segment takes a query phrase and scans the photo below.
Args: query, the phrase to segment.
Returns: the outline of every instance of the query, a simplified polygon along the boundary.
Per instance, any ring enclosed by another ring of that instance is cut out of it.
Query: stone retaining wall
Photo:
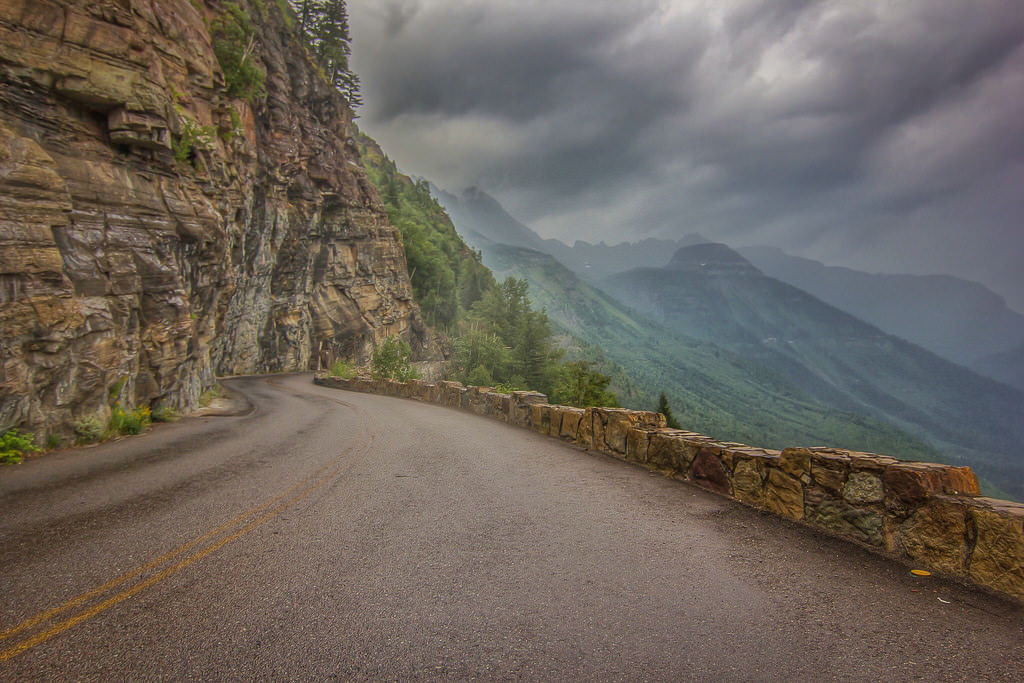
[[[778,451],[719,441],[696,433],[666,428],[664,416],[652,412],[605,408],[576,408],[549,404],[543,393],[519,391],[509,394],[453,382],[398,381],[317,377],[314,381],[321,386],[413,399],[466,410],[522,427],[586,448],[662,471],[748,505],[821,529],[902,561],[962,579],[1024,601],[1024,505],[980,496],[977,477],[969,468],[897,460],[891,457],[830,448],[788,448]]]

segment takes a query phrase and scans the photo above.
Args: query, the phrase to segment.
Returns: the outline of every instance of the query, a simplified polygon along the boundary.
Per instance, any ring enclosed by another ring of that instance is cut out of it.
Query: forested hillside
[[[738,253],[719,243],[680,248],[667,267],[638,269],[607,278],[601,285],[621,301],[628,302],[679,334],[716,344],[790,381],[815,400],[836,409],[872,417],[897,425],[940,449],[944,460],[973,466],[980,475],[1005,486],[1013,495],[1024,495],[1024,466],[1011,455],[1024,437],[1024,393],[985,378],[847,314],[794,287],[765,275]]]
[[[738,441],[764,447],[823,444],[888,454],[909,459],[936,459],[935,451],[899,429],[878,420],[831,408],[809,397],[800,387],[743,356],[674,331],[623,305],[582,280],[549,255],[518,247],[491,243],[484,251],[484,261],[498,274],[525,278],[530,284],[530,293],[536,305],[544,306],[551,318],[571,335],[601,348],[610,362],[621,367],[627,381],[620,384],[631,389],[622,396],[627,407],[652,409],[658,405],[659,392],[665,391],[677,419],[687,429],[699,431],[721,439]]]
[[[356,138],[368,176],[379,189],[391,222],[401,232],[415,296],[428,323],[447,334],[451,349],[450,376],[468,384],[543,391],[556,401],[569,405],[617,405],[617,398],[607,388],[610,379],[595,369],[593,359],[601,354],[590,348],[588,353],[576,353],[573,362],[564,361],[564,350],[558,346],[546,312],[531,307],[527,281],[510,277],[498,284],[490,270],[481,263],[480,253],[468,247],[456,231],[448,215],[431,194],[427,181],[408,178],[369,136],[358,132]]]

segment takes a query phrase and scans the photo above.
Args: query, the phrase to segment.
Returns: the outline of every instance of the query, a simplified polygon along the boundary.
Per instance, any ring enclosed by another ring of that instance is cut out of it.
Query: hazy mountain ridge
[[[981,284],[945,275],[876,274],[823,264],[814,260],[793,256],[773,247],[750,247],[736,249],[767,275],[799,288],[828,303],[886,331],[908,340],[952,361],[971,367],[1004,382],[1004,368],[996,361],[974,367],[977,361],[1024,345],[1024,316],[1008,307],[1004,298]]]
[[[465,201],[448,194],[455,225],[483,255],[486,264],[499,273],[527,277],[535,302],[548,307],[550,317],[578,337],[599,345],[642,389],[667,391],[690,428],[766,446],[822,442],[905,457],[971,464],[994,485],[1024,496],[1024,466],[1009,459],[1022,430],[1014,410],[1024,407],[1024,396],[1008,386],[993,382],[866,322],[794,286],[767,276],[750,260],[728,246],[709,243],[685,245],[671,253],[662,250],[640,267],[598,280],[594,267],[575,274],[556,255],[571,249],[556,240],[544,240],[505,211],[496,200],[478,191],[472,195],[471,229],[466,227]],[[726,286],[719,292],[683,287],[664,293],[657,284],[673,278],[712,279]],[[576,255],[598,246],[624,264],[643,247],[577,244]],[[686,328],[663,317],[665,302],[691,312]],[[866,443],[858,430],[868,423],[886,435]],[[641,285],[607,295],[602,290],[639,279]],[[766,300],[752,306],[748,295],[766,287]],[[988,292],[982,286],[960,281],[968,291]],[[634,399],[651,402],[641,391]],[[910,431],[912,438],[891,424]]]
[[[463,233],[464,239],[475,247],[482,249],[489,244],[502,244],[535,250],[552,256],[565,266],[587,281],[594,282],[614,273],[626,271],[636,267],[665,264],[680,247],[707,242],[706,238],[694,232],[675,240],[651,238],[611,245],[601,242],[596,244],[577,239],[571,246],[557,239],[545,239],[509,214],[497,200],[478,188],[468,188],[459,195],[431,186],[438,199]]]
[[[766,274],[787,283],[881,329],[923,347],[943,357],[1010,385],[1022,370],[1012,355],[1001,355],[1024,342],[1024,315],[1007,307],[1005,299],[981,284],[947,275],[876,274],[823,264],[806,258],[792,256],[775,247],[747,247],[736,250]],[[675,240],[651,238],[612,245],[578,240],[571,246],[555,239],[544,239],[508,213],[496,199],[475,187],[459,195],[434,188],[440,200],[473,247],[483,248],[487,242],[523,247],[549,254],[585,280],[597,285],[604,277],[636,268],[664,266],[679,248],[710,242],[696,232]]]
[[[629,405],[649,409],[655,404],[659,390],[667,393],[676,415],[686,427],[721,438],[741,441],[764,447],[829,443],[862,450],[886,451],[906,458],[935,459],[935,452],[900,430],[880,421],[833,409],[808,397],[798,386],[766,368],[715,345],[695,340],[665,327],[627,307],[586,282],[549,255],[533,250],[488,242],[483,250],[484,262],[500,276],[511,275],[527,278],[534,302],[545,307],[550,318],[573,335],[600,346],[611,361],[619,365],[641,392],[621,398]]]
[[[971,367],[978,372],[997,379],[1024,391],[1024,343],[1014,349],[982,358],[975,362]]]

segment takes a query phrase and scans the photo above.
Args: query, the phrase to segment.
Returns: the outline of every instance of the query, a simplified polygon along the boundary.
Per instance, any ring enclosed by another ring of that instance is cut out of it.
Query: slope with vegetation
[[[766,276],[736,252],[718,243],[681,248],[667,267],[636,269],[605,280],[602,285],[621,301],[628,302],[676,332],[720,346],[798,385],[805,394],[830,407],[892,423],[941,449],[946,459],[975,467],[979,474],[1017,496],[1024,496],[1024,464],[1012,456],[1024,436],[1024,393],[980,376],[849,315],[792,286]]]
[[[1024,316],[1008,307],[1004,298],[981,284],[946,275],[922,275],[869,273],[842,267],[830,266],[810,259],[792,256],[777,248],[750,247],[736,250],[766,275],[796,287],[843,311],[894,335],[921,346],[944,358],[988,374],[977,366],[979,359],[1007,352],[1015,346],[1024,345]]]
[[[493,275],[480,261],[480,256],[465,244],[444,210],[432,196],[426,181],[415,181],[402,173],[374,140],[357,129],[355,137],[363,165],[370,179],[379,190],[390,221],[401,233],[415,297],[429,325],[444,331],[455,332],[457,322],[464,319],[469,309],[487,293],[498,288]]]
[[[484,250],[484,261],[497,273],[525,278],[530,284],[531,297],[568,333],[602,349],[608,360],[620,367],[629,391],[621,394],[628,407],[652,409],[658,405],[660,391],[665,393],[678,421],[685,427],[722,439],[730,439],[765,447],[824,444],[915,459],[933,459],[936,453],[919,440],[884,422],[828,407],[806,395],[799,387],[755,362],[710,343],[699,341],[670,329],[625,306],[584,281],[552,257],[533,250],[492,243]]]
[[[431,194],[428,182],[403,175],[372,138],[357,130],[356,139],[367,174],[379,190],[391,223],[401,231],[415,297],[428,323],[447,334],[452,345],[451,376],[470,384],[542,391],[556,400],[572,405],[617,405],[616,396],[607,388],[610,380],[598,371],[598,366],[583,357],[564,363],[546,312],[531,308],[527,281],[510,277],[498,284],[490,270],[482,263],[480,253],[466,246],[444,209]]]

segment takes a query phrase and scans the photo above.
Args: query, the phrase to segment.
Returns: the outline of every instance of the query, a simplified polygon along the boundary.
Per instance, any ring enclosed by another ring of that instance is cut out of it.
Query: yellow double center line
[[[145,564],[135,568],[94,589],[81,594],[55,607],[40,613],[0,632],[0,643],[93,600],[120,586],[145,575],[179,556],[186,556],[149,577],[144,578],[96,604],[59,622],[7,649],[0,651],[0,664],[103,612],[167,578],[254,530],[325,485],[352,466],[353,460],[337,463],[340,459],[352,452],[354,446],[340,453],[334,460],[266,502],[239,515],[225,523]],[[195,548],[238,526],[254,516],[253,520],[212,544],[189,554]],[[368,447],[374,438],[371,433],[364,446]],[[367,436],[364,426],[363,436]]]

